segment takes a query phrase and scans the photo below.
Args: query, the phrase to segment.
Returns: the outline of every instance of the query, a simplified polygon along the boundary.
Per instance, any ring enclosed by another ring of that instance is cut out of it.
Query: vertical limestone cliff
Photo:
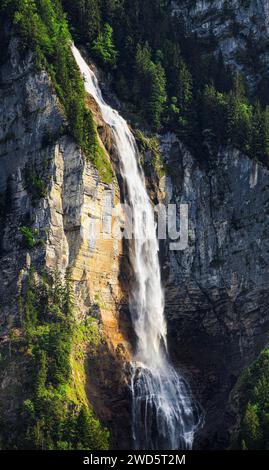
[[[20,53],[20,43],[16,37],[11,36],[8,48],[0,68],[0,191],[1,217],[0,224],[1,236],[0,259],[0,341],[3,346],[9,343],[11,332],[19,337],[22,324],[20,300],[26,292],[30,266],[40,273],[44,270],[65,274],[67,268],[71,268],[72,283],[74,287],[75,315],[78,321],[90,316],[95,318],[99,323],[103,339],[94,362],[85,367],[86,373],[73,379],[81,381],[81,386],[86,388],[90,405],[94,408],[98,416],[113,432],[114,442],[117,446],[117,420],[125,413],[124,398],[126,391],[123,365],[127,354],[127,348],[119,324],[119,313],[126,303],[126,296],[121,286],[122,244],[117,238],[109,237],[109,227],[115,223],[111,215],[111,205],[119,203],[120,195],[116,176],[110,184],[104,183],[94,165],[86,159],[68,132],[66,119],[49,77],[45,71],[37,72],[31,53]],[[16,414],[16,410],[23,398],[24,377],[23,366],[15,362],[1,372],[0,402],[12,419]],[[97,126],[106,146],[112,146],[109,132],[95,109],[93,109]],[[92,228],[100,229],[100,236],[94,241]],[[125,423],[120,432],[125,432]],[[94,106],[89,99],[88,106]],[[117,417],[112,421],[115,412]],[[123,404],[118,410],[121,400]]]
[[[215,159],[201,166],[172,134],[164,137],[162,145],[169,173],[165,181],[169,202],[176,204],[178,209],[181,203],[188,204],[189,212],[188,247],[182,251],[170,251],[168,243],[163,243],[161,250],[166,297],[166,312],[168,323],[168,333],[170,349],[175,360],[186,372],[192,383],[192,388],[204,409],[205,423],[198,436],[196,446],[204,448],[215,449],[228,447],[233,433],[238,429],[238,412],[235,397],[236,383],[242,372],[258,355],[268,342],[269,334],[269,295],[269,273],[268,269],[269,255],[269,173],[267,168],[232,149],[222,149]]]

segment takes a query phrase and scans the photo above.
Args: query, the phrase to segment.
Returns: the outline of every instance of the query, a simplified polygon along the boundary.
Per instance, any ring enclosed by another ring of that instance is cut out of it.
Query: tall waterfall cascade
[[[128,196],[128,203],[132,210],[133,238],[130,255],[134,277],[134,283],[133,290],[130,294],[130,309],[134,331],[137,337],[137,345],[132,364],[132,378],[131,382],[132,396],[132,406],[133,448],[141,450],[184,449],[191,449],[198,421],[188,385],[170,363],[167,351],[167,332],[164,314],[164,294],[162,288],[158,253],[159,249],[153,210],[147,191],[143,173],[138,163],[138,153],[135,140],[126,122],[117,111],[110,107],[104,100],[95,75],[84,60],[76,47],[72,44],[72,52],[79,68],[84,78],[86,91],[94,98],[100,109],[104,121],[109,125],[114,136],[117,151],[120,162],[121,175],[126,185]]]

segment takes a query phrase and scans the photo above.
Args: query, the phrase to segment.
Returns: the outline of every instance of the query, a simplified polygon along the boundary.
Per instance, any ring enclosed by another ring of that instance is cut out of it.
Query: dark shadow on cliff
[[[89,354],[86,360],[85,365],[86,376],[87,380],[86,385],[86,392],[90,402],[98,417],[105,426],[110,430],[111,436],[111,449],[131,449],[131,392],[128,383],[128,366],[124,367],[124,357],[123,352],[119,346],[113,354],[106,341],[103,341],[98,348],[97,353],[93,356]]]

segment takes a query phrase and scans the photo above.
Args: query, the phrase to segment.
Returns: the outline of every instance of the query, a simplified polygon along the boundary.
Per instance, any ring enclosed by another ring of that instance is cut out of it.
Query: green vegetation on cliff
[[[70,51],[71,38],[62,6],[67,13],[75,40],[86,47],[99,64],[112,74],[114,87],[119,97],[127,103],[129,108],[151,132],[173,131],[179,136],[196,156],[201,159],[217,153],[221,146],[230,145],[268,165],[269,157],[269,96],[265,94],[260,104],[254,91],[250,97],[243,83],[243,79],[224,64],[221,53],[217,58],[214,54],[215,41],[213,36],[203,42],[184,30],[184,25],[170,15],[171,0],[149,0],[145,2],[131,0],[4,0],[0,7],[0,19],[12,21],[21,37],[24,47],[34,50],[37,65],[48,70],[67,116],[70,132],[100,173],[105,182],[112,182],[113,172],[105,154],[99,144],[92,115],[85,105],[85,94],[83,82]]]
[[[221,55],[214,56],[215,40],[213,35],[207,40],[202,40],[185,31],[179,20],[171,15],[171,0],[61,0],[64,10],[67,11],[76,41],[86,46],[89,52],[95,56],[99,64],[111,72],[115,90],[120,98],[126,102],[130,110],[140,118],[140,122],[153,132],[172,131],[178,135],[198,158],[205,159],[210,155],[215,155],[221,146],[230,145],[268,165],[269,161],[269,126],[268,115],[269,93],[264,94],[262,104],[257,101],[258,91],[249,96],[241,77],[226,66]]]
[[[151,167],[153,168],[155,173],[158,178],[160,178],[165,175],[165,166],[162,160],[160,148],[158,139],[155,137],[149,137],[145,135],[139,129],[134,133],[138,146],[139,150],[143,160],[142,163],[144,168],[150,163]]]
[[[102,30],[94,41],[92,47],[92,51],[97,58],[102,61],[102,63],[106,65],[113,66],[116,64],[117,53],[113,41],[113,30],[111,26],[107,23],[105,23]]]
[[[246,370],[243,374],[239,388],[243,409],[239,439],[240,448],[247,449],[269,450],[269,349],[266,349],[253,364],[250,368]]]
[[[18,449],[107,449],[109,445],[109,433],[101,425],[90,409],[85,390],[85,361],[88,355],[94,356],[101,339],[97,322],[90,318],[81,324],[74,320],[73,295],[69,273],[66,277],[65,282],[61,281],[58,275],[43,274],[40,278],[31,268],[26,292],[21,299],[20,306],[21,319],[23,327],[20,335],[11,330],[8,349],[2,351],[1,361],[10,377],[12,377],[13,363],[24,360],[23,371],[24,371],[23,388],[20,392],[23,398],[14,416],[6,410],[1,410],[1,448]],[[10,399],[20,402],[21,396],[14,396]],[[13,381],[19,378],[13,377]]]
[[[22,48],[25,52],[30,49],[34,54],[36,65],[40,69],[46,69],[49,73],[58,96],[63,106],[69,126],[69,131],[83,151],[86,158],[90,160],[99,171],[102,178],[107,183],[111,182],[113,175],[111,167],[102,148],[100,147],[92,114],[85,104],[85,93],[83,81],[70,49],[71,38],[65,16],[58,0],[4,0],[0,6],[0,25],[3,29],[7,20],[14,26],[21,39]]]

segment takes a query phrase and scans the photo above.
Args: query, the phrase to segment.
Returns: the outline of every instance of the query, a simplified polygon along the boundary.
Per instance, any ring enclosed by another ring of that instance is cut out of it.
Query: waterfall
[[[144,177],[137,158],[138,154],[135,140],[125,120],[104,101],[95,75],[81,56],[74,44],[72,50],[75,59],[84,78],[86,91],[94,98],[100,109],[103,119],[110,127],[113,133],[120,162],[120,170],[128,192],[128,202],[132,210],[133,236],[133,242],[130,255],[134,274],[134,284],[133,291],[130,295],[130,309],[133,325],[137,338],[137,346],[132,365],[132,378],[131,382],[132,394],[133,424],[133,445],[135,449],[157,449],[191,449],[197,424],[196,412],[193,406],[189,389],[185,381],[175,370],[169,361],[167,350],[167,334],[164,313],[164,294],[162,289],[158,254],[159,248],[153,210],[148,196]]]

